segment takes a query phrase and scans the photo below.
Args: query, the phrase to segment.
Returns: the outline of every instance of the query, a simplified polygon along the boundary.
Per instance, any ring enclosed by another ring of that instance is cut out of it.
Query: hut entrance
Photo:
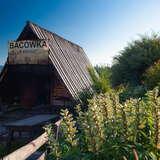
[[[22,80],[22,84],[20,81],[21,86],[20,87],[20,101],[21,105],[26,106],[32,106],[45,104],[49,104],[49,81],[47,77],[41,76],[31,76],[24,79]]]

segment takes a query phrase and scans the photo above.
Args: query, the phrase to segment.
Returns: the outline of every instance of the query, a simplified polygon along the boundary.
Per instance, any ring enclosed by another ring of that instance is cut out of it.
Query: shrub
[[[155,63],[150,67],[148,68],[144,74],[144,83],[147,87],[148,89],[152,89],[156,86],[159,85],[160,81],[160,59],[159,61]]]
[[[90,90],[86,89],[81,92],[79,94],[80,101],[82,109],[87,109],[87,107],[86,107],[88,104],[88,99],[90,99],[94,96],[94,92]]]
[[[127,99],[134,98],[140,98],[144,97],[147,90],[145,86],[143,85],[139,85],[135,87],[132,86],[122,87],[121,91],[119,95],[120,96],[120,100],[121,102],[125,102]]]

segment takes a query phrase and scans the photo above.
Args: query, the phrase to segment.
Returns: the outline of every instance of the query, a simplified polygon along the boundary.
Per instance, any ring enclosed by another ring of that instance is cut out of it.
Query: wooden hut
[[[86,89],[91,90],[91,80],[90,76],[88,72],[88,68],[91,64],[85,53],[81,47],[63,38],[58,35],[47,30],[31,22],[27,22],[26,26],[24,28],[20,34],[16,41],[9,42],[9,46],[8,57],[6,62],[0,75],[0,95],[2,103],[9,104],[17,103],[23,106],[34,106],[43,104],[58,105],[63,105],[72,103],[72,101],[79,100],[79,93]]]

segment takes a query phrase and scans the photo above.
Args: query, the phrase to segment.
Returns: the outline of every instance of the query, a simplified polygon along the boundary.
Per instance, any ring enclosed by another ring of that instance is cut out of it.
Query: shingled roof
[[[25,39],[25,35],[32,32],[31,40],[34,36],[35,37],[39,39],[43,39],[48,40],[49,48],[49,58],[60,76],[62,80],[73,97],[73,98],[77,99],[79,94],[79,93],[85,89],[91,89],[91,84],[92,84],[90,76],[88,71],[88,67],[91,67],[91,64],[83,49],[80,46],[73,43],[65,39],[60,36],[45,29],[33,23],[29,22],[27,22],[27,23],[17,40]]]

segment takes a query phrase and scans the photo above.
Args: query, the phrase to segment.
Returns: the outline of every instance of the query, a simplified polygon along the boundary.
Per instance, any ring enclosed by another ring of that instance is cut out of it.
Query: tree
[[[125,49],[120,52],[120,55],[116,56],[114,59],[114,63],[111,68],[112,72],[112,76],[111,77],[113,86],[117,86],[121,84],[128,85],[137,86],[135,85],[140,85],[142,80],[142,76],[146,69],[152,65],[153,65],[153,63],[159,59],[160,59],[160,36],[155,34],[154,34],[150,36],[141,36],[139,40],[136,40],[128,44],[128,46],[124,48]]]
[[[148,89],[152,89],[160,84],[160,60],[158,61],[152,65],[152,66],[148,68],[144,74],[144,83]]]
[[[100,65],[102,66],[97,65],[93,68],[95,69],[91,68],[89,68],[89,72],[91,76],[93,84],[93,86],[92,86],[94,91],[97,93],[105,93],[111,89],[110,79],[111,73],[111,69],[107,66]]]

